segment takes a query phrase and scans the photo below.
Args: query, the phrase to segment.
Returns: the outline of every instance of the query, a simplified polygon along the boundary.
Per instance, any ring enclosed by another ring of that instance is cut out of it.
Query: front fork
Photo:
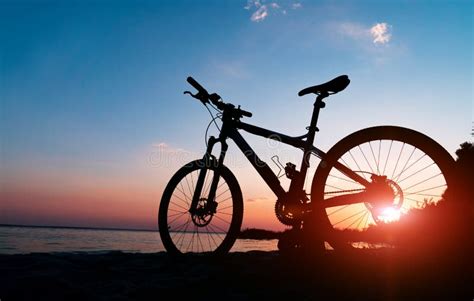
[[[216,191],[218,187],[220,175],[220,167],[223,166],[225,155],[228,148],[228,145],[225,140],[216,138],[213,136],[211,136],[208,141],[207,149],[202,161],[204,165],[200,170],[194,193],[192,199],[191,205],[189,211],[192,215],[196,214],[198,206],[205,180],[208,169],[214,165],[215,165],[214,174],[208,194],[206,203],[210,211],[209,213],[214,214],[216,210],[217,205],[214,200],[216,195]],[[218,161],[216,163],[216,157],[212,155],[212,151],[214,146],[217,142],[221,142],[221,150]]]

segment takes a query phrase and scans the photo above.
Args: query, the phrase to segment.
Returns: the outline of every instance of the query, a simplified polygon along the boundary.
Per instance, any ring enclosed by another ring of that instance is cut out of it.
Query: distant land
[[[252,228],[246,228],[248,229],[241,230],[241,231],[238,237],[240,239],[245,239],[264,240],[268,240],[279,239],[281,235],[284,232],[277,232],[269,230],[260,229]]]

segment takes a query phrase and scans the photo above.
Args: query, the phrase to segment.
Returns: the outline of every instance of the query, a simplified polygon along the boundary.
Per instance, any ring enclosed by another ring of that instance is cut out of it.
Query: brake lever
[[[192,96],[193,98],[197,98],[196,97],[197,94],[193,94],[189,91],[184,91],[183,94],[188,94]]]
[[[202,96],[200,92],[199,92],[195,94],[193,94],[189,91],[184,91],[183,94],[188,94],[192,97],[199,100],[200,101],[204,104],[208,103],[208,100],[203,97],[199,97]]]

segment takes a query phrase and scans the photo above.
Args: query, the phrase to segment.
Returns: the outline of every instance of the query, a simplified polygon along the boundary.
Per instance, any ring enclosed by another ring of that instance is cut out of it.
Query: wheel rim
[[[424,151],[415,145],[391,139],[373,139],[350,146],[349,150],[340,155],[337,161],[349,167],[370,182],[370,175],[385,176],[393,183],[393,187],[399,187],[398,204],[395,196],[391,205],[385,204],[386,208],[381,207],[371,203],[363,203],[326,208],[326,214],[332,228],[348,234],[352,230],[364,231],[372,225],[390,222],[394,222],[414,208],[421,208],[428,203],[436,203],[440,201],[447,186],[446,176],[432,158]],[[361,184],[355,182],[334,168],[330,169],[323,190],[323,200],[327,201],[335,195],[354,193],[365,190]],[[356,231],[352,231],[352,245],[356,247],[370,247],[385,246],[382,244],[370,245],[366,242],[357,242]]]
[[[202,209],[200,214],[194,215],[190,215],[189,210],[196,183],[200,170],[195,170],[188,173],[179,181],[171,195],[168,206],[166,216],[166,222],[170,239],[178,252],[182,253],[195,252],[193,253],[214,252],[224,244],[227,234],[230,230],[234,213],[233,197],[228,184],[223,177],[220,177],[215,196],[215,200],[217,203],[216,213],[211,213],[205,208],[209,203],[207,199],[211,184],[212,179],[214,175],[214,170],[206,169],[206,175],[198,207]]]

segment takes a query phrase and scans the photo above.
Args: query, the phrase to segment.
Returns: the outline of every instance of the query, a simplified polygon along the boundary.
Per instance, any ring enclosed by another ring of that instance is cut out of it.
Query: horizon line
[[[140,228],[136,229],[130,228],[120,228],[98,227],[76,226],[65,226],[43,225],[33,225],[11,224],[6,224],[0,223],[0,227],[21,227],[42,228],[52,228],[73,229],[94,230],[101,230],[122,231],[140,231],[153,232],[157,232],[160,230],[156,229],[148,229]]]

